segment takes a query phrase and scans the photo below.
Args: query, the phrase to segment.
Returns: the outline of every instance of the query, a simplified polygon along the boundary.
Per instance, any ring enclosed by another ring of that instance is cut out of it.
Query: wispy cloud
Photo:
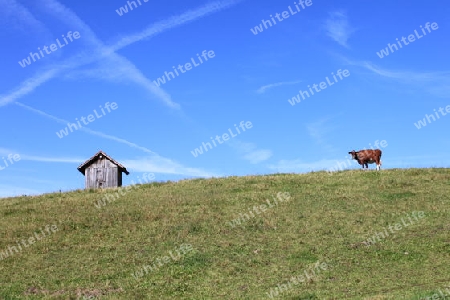
[[[257,144],[244,142],[237,140],[233,140],[229,142],[229,145],[237,151],[242,158],[248,161],[252,164],[257,164],[261,162],[265,161],[270,158],[273,154],[271,150],[265,149],[258,149],[256,145]]]
[[[139,32],[123,37],[116,43],[108,49],[108,52],[114,52],[129,45],[154,36],[173,28],[192,22],[196,20],[221,11],[244,1],[242,0],[227,0],[223,1],[216,1],[208,3],[195,9],[189,10],[181,14],[156,23],[151,25]]]
[[[445,79],[449,80],[450,72],[423,72],[401,71],[395,71],[381,68],[370,62],[365,61],[360,63],[355,63],[355,64],[363,67],[381,76],[389,78],[402,80],[406,82],[412,83],[419,82],[430,82]]]
[[[6,95],[0,95],[0,106],[2,106],[12,102],[30,93],[35,89],[41,85],[54,77],[61,72],[63,68],[56,68],[42,72],[37,73],[37,75],[21,83],[19,87],[15,89]]]
[[[259,150],[255,150],[250,152],[243,156],[243,158],[247,160],[252,164],[257,164],[259,163],[267,160],[273,155],[271,150],[263,149]]]
[[[66,78],[70,78],[76,76],[83,78],[87,77],[116,82],[128,82],[136,84],[148,91],[152,95],[163,101],[164,104],[173,109],[180,109],[180,105],[172,100],[171,96],[161,88],[156,85],[141,72],[136,66],[126,59],[116,54],[111,54],[109,58],[96,63],[97,67],[73,73],[71,71]]]
[[[342,11],[336,11],[329,13],[329,18],[325,21],[324,28],[328,36],[341,45],[349,49],[347,42],[350,37],[356,30],[350,26],[346,13]]]
[[[0,24],[4,23],[9,29],[13,28],[14,29],[29,33],[31,31],[38,34],[43,35],[50,36],[50,32],[44,24],[33,16],[33,15],[28,9],[18,2],[14,0],[0,0]]]
[[[0,155],[2,156],[10,154],[13,154],[18,153],[11,150],[12,149],[2,148],[0,147]]]
[[[80,158],[48,157],[37,156],[21,153],[15,150],[3,148],[0,148],[0,154],[1,156],[11,154],[19,154],[20,156],[20,160],[24,160],[40,162],[46,162],[65,163],[82,163],[85,159]]]
[[[112,140],[116,142],[124,144],[133,148],[135,148],[147,153],[155,155],[159,155],[158,154],[146,148],[118,137],[110,135],[97,131],[92,130],[84,127],[80,127],[79,130],[83,131],[92,135],[98,136],[103,138]],[[69,121],[59,118],[39,110],[18,102],[14,103],[28,110],[45,117],[53,120],[61,124],[68,125]]]
[[[426,72],[408,71],[387,69],[380,67],[375,64],[368,61],[355,61],[341,56],[337,56],[347,64],[363,68],[383,78],[395,80],[397,82],[425,89],[429,93],[434,95],[434,96],[447,98],[450,93],[450,71],[430,72]]]
[[[171,96],[147,78],[129,61],[115,52],[131,44],[160,34],[168,30],[196,20],[227,8],[242,1],[218,1],[209,3],[198,8],[156,23],[137,33],[123,37],[115,44],[111,46],[106,46],[97,38],[95,34],[73,11],[54,0],[42,0],[39,2],[46,13],[50,14],[64,23],[79,28],[85,42],[91,46],[90,50],[79,54],[64,61],[60,64],[51,68],[44,73],[40,73],[32,78],[25,81],[17,88],[5,95],[0,95],[0,106],[5,105],[18,99],[30,93],[39,86],[60,74],[62,71],[73,70],[81,66],[107,59],[113,61],[108,63],[100,64],[101,67],[114,65],[114,71],[119,69],[122,75],[131,81],[143,87],[153,95],[170,107],[174,109],[179,109],[180,105],[172,101]],[[112,79],[104,74],[112,73],[99,67],[90,71],[89,76],[96,76],[101,79]],[[120,77],[114,77],[115,80]]]
[[[98,62],[99,68],[93,70],[99,70],[97,78],[105,80],[113,78],[104,74],[119,73],[112,79],[123,78],[141,86],[169,107],[175,109],[179,109],[180,105],[172,101],[171,96],[162,89],[154,84],[150,79],[146,78],[138,68],[128,60],[122,56],[109,49],[103,42],[98,39],[96,35],[87,24],[83,21],[70,9],[64,6],[56,0],[41,0],[43,7],[48,14],[71,26],[74,26],[80,30],[84,41],[90,45],[92,51],[87,51],[76,56],[68,60],[68,65],[72,67],[69,69],[74,69],[80,66],[89,64],[93,62]],[[111,66],[114,66],[114,72],[112,72]],[[91,73],[91,76],[95,76],[97,73]],[[100,66],[106,68],[106,70],[102,70]]]
[[[297,84],[301,82],[301,80],[296,81],[282,82],[274,83],[262,86],[257,90],[255,91],[260,94],[267,92],[265,91],[267,90],[276,87],[282,86],[285,85],[292,85]]]
[[[61,163],[80,164],[86,160],[86,159],[81,158],[77,158],[57,157],[46,157],[38,156],[28,155],[24,154],[26,155],[20,155],[22,161],[23,160],[39,162]]]

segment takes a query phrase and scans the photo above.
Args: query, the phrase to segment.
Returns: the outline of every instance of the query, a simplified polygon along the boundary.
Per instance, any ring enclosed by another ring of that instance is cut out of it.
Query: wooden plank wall
[[[86,189],[94,188],[99,188],[99,182],[103,183],[102,184],[101,188],[116,187],[121,186],[121,181],[119,177],[120,171],[119,173],[118,167],[106,158],[105,158],[95,160],[85,171],[85,185]]]

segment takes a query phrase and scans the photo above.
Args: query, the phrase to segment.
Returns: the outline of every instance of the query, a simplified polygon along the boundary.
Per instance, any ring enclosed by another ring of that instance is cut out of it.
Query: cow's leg
[[[377,171],[381,169],[381,159],[379,158],[377,159],[376,160],[376,167]]]

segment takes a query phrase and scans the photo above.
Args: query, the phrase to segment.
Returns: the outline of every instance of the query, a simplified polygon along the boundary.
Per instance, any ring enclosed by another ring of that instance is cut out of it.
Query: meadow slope
[[[140,185],[130,190],[123,190],[118,198],[98,208],[98,201],[107,194],[118,194],[118,190],[80,191],[0,199],[0,299],[297,299],[419,299],[438,293],[444,293],[450,282],[450,169],[396,169],[377,171],[348,170],[331,174],[324,172],[202,179]],[[315,263],[327,266],[312,275],[311,270]],[[278,193],[291,196],[274,204]],[[304,281],[299,280],[301,274],[305,274]]]

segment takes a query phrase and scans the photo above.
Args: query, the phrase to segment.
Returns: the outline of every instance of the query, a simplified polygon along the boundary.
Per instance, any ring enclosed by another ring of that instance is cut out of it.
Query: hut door
[[[98,168],[97,171],[96,178],[97,188],[103,188],[105,185],[105,173],[103,168]]]

